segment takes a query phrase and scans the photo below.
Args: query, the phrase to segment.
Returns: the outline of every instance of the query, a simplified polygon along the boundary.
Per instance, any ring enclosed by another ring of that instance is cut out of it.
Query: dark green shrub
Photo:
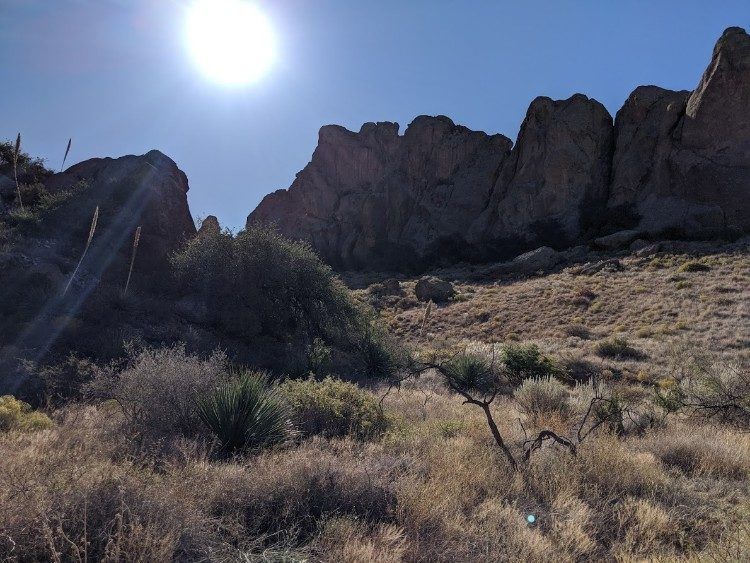
[[[285,441],[292,435],[291,412],[289,406],[276,388],[270,386],[267,378],[263,375],[251,373],[243,373],[237,378],[223,384],[217,389],[197,399],[198,415],[207,428],[215,435],[224,454],[234,454],[249,450],[255,450]]]
[[[467,392],[476,391],[483,394],[493,394],[502,383],[501,375],[492,361],[481,354],[464,353],[457,356],[442,366],[442,372],[449,386],[455,390]]]
[[[503,347],[501,357],[507,371],[509,380],[515,385],[519,385],[523,380],[531,378],[536,379],[551,377],[560,377],[564,376],[563,370],[550,358],[543,354],[536,345],[532,344],[525,345],[521,344],[508,344]]]
[[[207,304],[213,320],[223,331],[233,336],[247,338],[263,335],[285,340],[296,336],[310,342],[317,336],[327,341],[347,341],[349,336],[362,322],[361,312],[344,285],[307,245],[287,240],[270,228],[259,226],[253,226],[235,236],[228,233],[206,233],[194,238],[183,251],[173,258],[175,273],[183,290],[198,296]]]
[[[382,434],[388,426],[388,419],[381,409],[377,399],[372,393],[361,388],[355,384],[328,377],[321,381],[309,380],[289,380],[280,385],[280,391],[286,397],[294,412],[294,417],[298,427],[304,435],[322,435],[328,437],[352,436],[364,440]]]
[[[630,345],[626,339],[622,337],[617,336],[597,342],[595,346],[595,352],[601,357],[621,359],[638,359],[642,357],[641,353]]]

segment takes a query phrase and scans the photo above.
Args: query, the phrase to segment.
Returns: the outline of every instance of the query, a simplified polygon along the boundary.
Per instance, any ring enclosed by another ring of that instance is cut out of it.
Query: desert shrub
[[[67,400],[80,398],[83,390],[88,383],[93,380],[98,370],[97,366],[88,359],[79,356],[71,352],[65,359],[58,363],[38,368],[29,365],[27,369],[36,371],[44,386],[44,392],[48,400],[55,404],[61,404]]]
[[[589,328],[582,324],[570,324],[564,327],[564,331],[566,335],[579,338],[585,340],[591,339],[591,332]]]
[[[223,453],[228,455],[251,450],[256,450],[285,441],[292,435],[291,412],[289,406],[276,388],[270,386],[268,378],[262,374],[242,373],[236,378],[221,384],[218,388],[197,398],[198,415],[201,420],[217,439]]]
[[[565,417],[570,413],[570,407],[568,403],[568,391],[564,384],[550,377],[536,379],[527,379],[514,392],[514,396],[522,412],[534,421],[538,421],[543,415],[556,414]]]
[[[411,357],[407,349],[398,343],[373,319],[363,325],[360,333],[355,340],[355,352],[356,356],[355,369],[360,376],[366,379],[373,379],[387,381],[391,381],[411,365]]]
[[[475,391],[485,395],[494,394],[502,383],[501,374],[496,364],[485,356],[477,353],[463,353],[453,358],[442,366],[442,370],[448,384],[452,389],[470,393]]]
[[[197,295],[206,302],[214,322],[226,332],[234,336],[247,338],[262,335],[285,339],[295,336],[302,337],[311,342],[316,336],[327,340],[348,340],[347,336],[361,321],[361,313],[347,289],[308,245],[287,240],[269,227],[253,226],[235,236],[228,233],[206,233],[194,238],[183,251],[172,258],[175,274],[183,290]]]
[[[564,375],[558,365],[550,358],[543,354],[537,346],[533,344],[524,345],[522,344],[509,344],[504,346],[501,354],[502,360],[508,372],[509,379],[515,384],[520,384],[523,380],[531,378],[558,377]]]
[[[361,439],[368,438],[382,434],[388,426],[388,419],[381,409],[375,396],[355,384],[328,377],[321,381],[309,380],[289,380],[280,385],[280,390],[292,406],[295,420],[301,432],[305,435],[322,435],[328,437],[352,436]]]
[[[684,273],[699,272],[703,272],[710,271],[711,267],[706,264],[702,263],[698,261],[687,261],[681,265],[678,269],[679,272]]]
[[[288,544],[300,545],[318,533],[320,524],[330,517],[353,517],[366,524],[391,521],[396,503],[396,486],[392,475],[380,462],[349,442],[331,444],[318,440],[311,440],[294,449],[263,452],[243,466],[226,464],[223,468],[209,467],[204,474],[197,475],[197,482],[204,482],[207,477],[215,481],[207,508],[210,513],[225,516],[237,514],[240,525],[238,536],[266,538],[269,543],[281,540]]]
[[[632,347],[624,337],[614,336],[611,338],[597,342],[595,346],[595,351],[597,355],[608,358],[625,359],[639,359],[643,356],[639,351]]]
[[[590,381],[599,379],[602,371],[601,367],[581,357],[575,356],[562,357],[559,364],[562,375],[558,378],[570,383],[585,383]]]
[[[694,366],[680,381],[679,387],[661,396],[670,400],[675,409],[684,408],[694,416],[714,419],[746,430],[750,428],[750,374],[741,367],[703,361]]]
[[[123,410],[132,429],[149,438],[159,438],[178,435],[192,436],[200,432],[203,427],[200,421],[197,408],[197,400],[211,392],[227,378],[227,360],[225,354],[217,351],[206,359],[187,354],[183,345],[176,345],[171,347],[146,349],[139,352],[132,350],[123,370],[114,364],[99,371],[94,379],[87,387],[87,393],[94,398],[115,400]]]
[[[26,431],[32,431],[41,430],[49,428],[53,425],[52,420],[45,414],[41,412],[33,410],[30,405],[9,395],[0,397],[0,432],[5,432],[13,430]]]

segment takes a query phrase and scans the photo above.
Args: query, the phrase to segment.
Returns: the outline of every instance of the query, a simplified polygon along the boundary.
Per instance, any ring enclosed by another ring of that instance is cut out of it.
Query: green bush
[[[515,386],[527,379],[535,379],[564,376],[564,372],[552,359],[542,353],[536,345],[532,344],[525,345],[521,344],[508,344],[503,347],[501,357],[508,373],[508,377]]]
[[[503,382],[501,375],[496,364],[484,355],[471,353],[464,353],[457,356],[442,366],[442,373],[450,387],[460,392],[469,392],[477,391],[483,394],[494,394]]]
[[[225,332],[235,337],[250,338],[262,335],[288,341],[293,336],[310,343],[317,337],[329,342],[349,341],[350,335],[362,332],[358,328],[363,322],[361,312],[348,290],[308,245],[287,240],[269,227],[253,226],[235,236],[228,233],[206,233],[194,238],[183,251],[173,257],[173,265],[178,282],[184,291],[198,296],[205,302],[215,324]]]
[[[617,336],[597,342],[595,346],[595,352],[601,357],[621,359],[638,359],[642,357],[641,353],[630,345],[626,339],[622,337]]]
[[[328,437],[352,436],[362,440],[383,434],[388,425],[388,419],[381,409],[377,399],[373,394],[352,383],[342,381],[328,376],[320,382],[312,379],[302,380],[288,380],[280,385],[280,391],[288,400],[293,410],[298,427],[304,435],[322,435]]]
[[[221,385],[218,389],[198,398],[198,415],[203,423],[217,438],[223,452],[229,455],[250,450],[256,450],[282,442],[292,436],[291,410],[283,397],[276,388],[270,386],[267,377],[261,374],[243,373],[237,378]]]
[[[49,428],[53,425],[52,420],[46,415],[38,411],[34,411],[30,405],[10,395],[0,396],[0,432],[5,432],[13,430],[26,431],[32,431],[41,430]]]

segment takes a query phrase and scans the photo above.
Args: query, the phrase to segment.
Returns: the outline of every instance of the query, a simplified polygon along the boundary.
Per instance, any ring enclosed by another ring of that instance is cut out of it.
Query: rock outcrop
[[[750,231],[750,36],[739,28],[729,28],[719,39],[709,66],[695,91],[675,92],[649,85],[635,89],[614,120],[600,103],[579,94],[561,102],[542,97],[532,102],[514,148],[506,137],[470,131],[443,117],[418,116],[401,137],[396,123],[365,124],[357,134],[337,126],[324,126],[311,162],[299,173],[291,188],[268,195],[248,218],[248,222],[274,223],[284,235],[308,241],[336,268],[416,270],[440,263],[505,259],[543,245],[557,249],[629,229],[649,237],[674,236],[682,238],[735,237]]]
[[[46,179],[45,187],[51,194],[71,192],[70,204],[63,205],[45,224],[45,232],[63,245],[83,245],[95,207],[99,206],[99,219],[91,251],[101,254],[100,271],[113,267],[117,253],[122,253],[127,264],[136,228],[141,227],[140,245],[137,258],[144,268],[162,267],[170,254],[197,232],[187,202],[188,181],[186,176],[169,157],[155,150],[141,156],[125,156],[118,158],[97,158],[84,161]],[[89,263],[97,264],[93,258]]]
[[[289,190],[280,190],[268,195],[251,215],[247,222],[274,223],[282,233],[296,239],[306,239],[331,264],[339,268],[383,268],[410,269],[426,260],[454,260],[466,244],[465,236],[471,224],[485,206],[503,163],[508,157],[512,143],[506,137],[471,131],[442,116],[434,117],[421,116],[414,120],[400,137],[397,123],[366,123],[357,134],[337,126],[324,126],[320,131],[318,144],[311,161],[298,175]]]

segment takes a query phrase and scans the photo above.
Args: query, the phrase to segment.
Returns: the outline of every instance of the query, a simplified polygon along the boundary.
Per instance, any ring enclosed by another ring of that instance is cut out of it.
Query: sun
[[[196,0],[189,6],[186,22],[186,37],[189,50],[196,64],[203,74],[214,82],[224,85],[243,85],[256,82],[266,74],[274,62],[276,54],[275,38],[272,27],[265,16],[254,4],[241,0]]]

